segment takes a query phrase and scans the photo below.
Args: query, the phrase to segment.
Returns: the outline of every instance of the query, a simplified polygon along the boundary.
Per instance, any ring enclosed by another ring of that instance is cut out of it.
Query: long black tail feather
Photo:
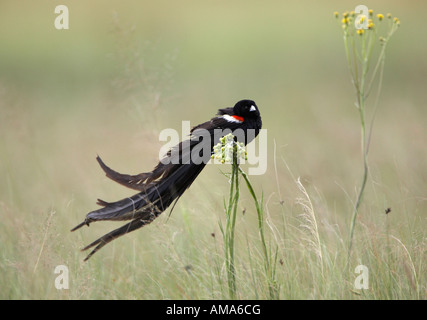
[[[94,254],[104,246],[110,242],[114,240],[123,235],[138,229],[149,223],[155,219],[155,215],[152,218],[144,220],[142,219],[137,219],[133,220],[125,225],[110,232],[101,237],[82,249],[80,250],[84,251],[95,246],[96,246],[86,257],[83,261],[86,261]]]
[[[148,188],[141,192],[130,197],[114,202],[108,202],[98,199],[97,204],[103,207],[87,214],[86,219],[71,230],[74,231],[93,222],[107,220],[114,221],[133,220],[123,226],[108,233],[98,239],[82,249],[83,251],[96,246],[84,260],[87,261],[90,257],[104,246],[115,239],[125,234],[140,228],[150,223],[180,197],[196,178],[206,165],[190,163],[188,164],[177,164],[167,168],[170,170],[167,177],[163,177],[159,179]],[[104,164],[103,170],[108,167]]]

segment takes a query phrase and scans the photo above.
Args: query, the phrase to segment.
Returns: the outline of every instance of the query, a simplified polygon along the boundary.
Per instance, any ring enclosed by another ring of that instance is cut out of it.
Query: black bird
[[[211,157],[213,146],[217,144],[222,136],[232,132],[235,136],[237,141],[247,144],[257,136],[262,126],[262,122],[258,108],[253,100],[241,100],[231,108],[219,109],[216,117],[191,129],[190,138],[171,148],[165,156],[151,172],[134,175],[121,174],[107,167],[98,155],[97,160],[107,177],[125,186],[139,191],[139,193],[127,198],[114,202],[108,202],[98,199],[97,204],[103,208],[88,213],[84,221],[70,231],[74,231],[95,221],[108,220],[116,221],[131,220],[130,222],[106,234],[82,249],[83,251],[96,246],[84,260],[88,260],[94,253],[113,240],[125,234],[140,228],[150,223],[173,203],[177,201],[197,177]]]

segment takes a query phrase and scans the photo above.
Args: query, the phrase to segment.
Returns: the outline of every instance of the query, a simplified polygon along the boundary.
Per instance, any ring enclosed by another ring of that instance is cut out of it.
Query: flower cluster
[[[367,6],[358,6],[355,10],[361,10],[360,14],[353,11],[347,11],[341,14],[334,12],[335,19],[341,22],[343,32],[345,49],[348,65],[354,86],[359,98],[355,105],[359,108],[364,101],[370,94],[374,80],[384,62],[385,49],[389,40],[400,25],[400,20],[389,13],[385,15],[381,13],[375,14],[373,10],[368,10]],[[381,47],[380,51],[374,49],[378,42]]]
[[[365,34],[368,30],[374,30],[378,24],[382,23],[385,17],[384,14],[379,13],[375,15],[373,10],[368,10],[367,15],[360,14],[356,14],[355,11],[346,12],[342,13],[341,18],[339,13],[335,11],[334,16],[339,20],[340,20],[343,31],[346,33],[356,32],[356,34],[361,36]],[[400,26],[400,20],[396,17],[392,18],[392,15],[389,13],[386,15],[389,21],[388,26],[389,32],[393,31]],[[358,28],[354,27],[358,24]]]
[[[233,162],[233,152],[236,152],[237,158],[241,158],[247,160],[247,153],[245,149],[245,145],[243,143],[234,141],[234,135],[230,133],[225,136],[221,138],[219,143],[213,147],[213,153],[211,157],[213,159],[219,160],[223,163],[229,163]]]

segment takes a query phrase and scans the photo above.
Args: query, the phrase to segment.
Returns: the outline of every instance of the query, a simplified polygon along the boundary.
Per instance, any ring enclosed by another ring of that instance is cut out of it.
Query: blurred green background
[[[159,131],[169,127],[180,130],[182,120],[190,120],[193,126],[212,117],[219,108],[227,107],[244,98],[255,100],[260,108],[264,128],[268,130],[268,170],[265,175],[251,177],[253,183],[269,202],[273,217],[281,202],[292,209],[296,195],[294,177],[301,176],[304,183],[317,189],[328,212],[322,217],[340,225],[345,233],[362,174],[359,120],[344,52],[342,33],[333,13],[354,9],[360,2],[326,1],[113,1],[17,1],[1,0],[0,5],[0,145],[1,281],[3,298],[62,298],[52,287],[52,275],[47,275],[37,284],[31,275],[56,265],[76,263],[84,257],[77,249],[112,227],[92,226],[79,234],[67,232],[93,208],[97,197],[111,201],[133,193],[107,180],[95,161],[98,153],[109,166],[120,172],[132,174],[150,170],[158,162]],[[377,12],[390,13],[400,18],[401,26],[388,45],[381,99],[373,130],[370,154],[370,183],[365,200],[370,206],[361,211],[360,218],[381,225],[381,217],[387,207],[392,207],[393,223],[398,233],[410,234],[409,224],[418,228],[416,241],[422,240],[426,226],[427,171],[426,130],[427,77],[426,1],[391,1],[366,1],[362,3]],[[122,238],[113,248],[119,251],[143,240],[154,243],[160,228],[172,228],[182,218],[201,223],[206,238],[218,228],[216,221],[222,217],[222,201],[227,193],[227,182],[215,166],[210,165],[180,201],[169,221],[156,221],[164,227],[147,227],[137,235]],[[54,8],[60,4],[68,5],[70,30],[54,29]],[[93,258],[102,259],[111,255],[111,244]],[[84,296],[74,293],[70,297],[111,297],[109,293]],[[49,290],[42,289],[44,281],[49,284]],[[25,269],[29,276],[18,275]],[[113,297],[127,297],[116,293]]]

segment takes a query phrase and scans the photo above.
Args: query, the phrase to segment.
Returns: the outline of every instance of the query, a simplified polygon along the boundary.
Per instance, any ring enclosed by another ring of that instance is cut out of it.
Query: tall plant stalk
[[[268,250],[267,245],[265,238],[264,218],[263,207],[263,196],[259,201],[247,175],[239,166],[238,169],[245,181],[249,191],[254,201],[257,213],[258,223],[258,227],[264,258],[264,269],[267,280],[270,299],[279,299],[279,286],[275,278],[277,261],[277,246],[274,255],[272,254],[271,250]]]
[[[263,205],[263,197],[259,201],[247,175],[239,165],[238,159],[241,157],[246,158],[246,153],[242,144],[234,141],[234,136],[230,134],[221,139],[220,143],[214,147],[214,153],[213,158],[221,160],[222,163],[228,162],[232,161],[232,169],[230,179],[230,189],[228,203],[225,209],[226,217],[225,230],[220,225],[224,240],[225,260],[229,295],[230,299],[235,299],[237,290],[236,287],[236,274],[235,261],[234,240],[237,209],[240,194],[239,173],[241,174],[254,201],[258,220],[258,227],[264,259],[264,270],[268,286],[269,294],[270,299],[279,299],[279,287],[275,279],[277,256],[277,246],[274,255],[268,248],[265,235]]]
[[[390,38],[400,25],[399,18],[392,18],[391,14],[387,14],[388,23],[382,22],[385,18],[383,14],[378,14],[374,17],[373,10],[368,10],[365,6],[366,12],[356,16],[355,11],[343,13],[341,22],[344,38],[345,51],[349,70],[355,90],[356,98],[355,104],[358,110],[361,129],[361,147],[363,167],[363,172],[361,184],[358,192],[357,199],[352,212],[349,234],[348,249],[348,260],[350,259],[357,216],[362,202],[369,174],[368,155],[371,136],[375,114],[378,105],[381,88],[385,58],[385,52],[387,44]],[[378,79],[377,94],[376,100],[374,106],[374,110],[369,129],[367,133],[366,105],[366,101],[370,94],[376,79]],[[381,47],[378,55],[374,56],[374,48],[378,38]],[[386,25],[385,37],[379,35],[385,23]],[[371,62],[376,60],[374,71],[370,71]],[[335,17],[339,19],[339,13],[335,12]]]
[[[229,295],[230,299],[236,299],[236,278],[234,256],[234,242],[235,228],[237,208],[239,197],[239,183],[238,170],[237,155],[235,149],[232,154],[233,159],[231,176],[230,183],[230,188],[228,205],[226,208],[226,227],[224,233],[225,258],[226,266]]]

